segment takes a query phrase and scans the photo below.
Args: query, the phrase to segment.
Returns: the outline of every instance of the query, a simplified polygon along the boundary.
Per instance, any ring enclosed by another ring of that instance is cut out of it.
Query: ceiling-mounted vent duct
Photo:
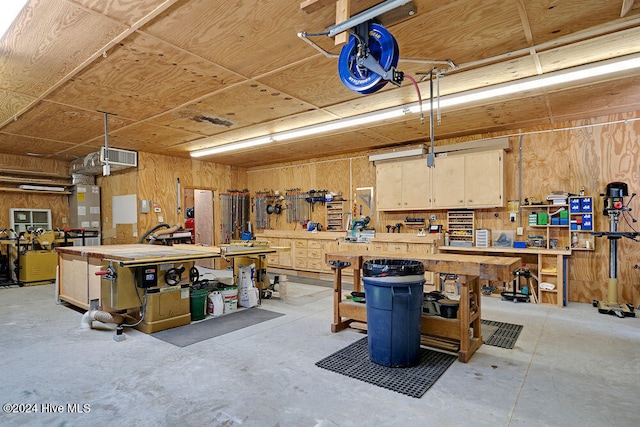
[[[137,166],[137,152],[133,151],[119,149],[109,148],[107,152],[104,146],[99,151],[89,154],[83,158],[76,159],[70,163],[70,174],[101,175],[103,171],[103,166],[108,162],[112,171],[116,171]]]

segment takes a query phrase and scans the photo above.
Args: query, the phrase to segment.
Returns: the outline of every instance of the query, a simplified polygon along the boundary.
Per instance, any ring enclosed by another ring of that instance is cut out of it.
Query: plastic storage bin
[[[367,316],[369,353],[371,361],[380,365],[391,367],[408,367],[417,364],[420,359],[421,314],[423,301],[424,267],[421,262],[409,260],[370,260],[363,263],[363,280],[365,288],[365,297]]]

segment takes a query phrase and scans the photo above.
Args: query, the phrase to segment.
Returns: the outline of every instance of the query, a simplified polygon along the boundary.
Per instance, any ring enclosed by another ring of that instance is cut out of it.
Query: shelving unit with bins
[[[474,211],[468,210],[463,211],[448,211],[447,216],[447,231],[449,235],[449,245],[451,246],[472,247],[474,243]]]
[[[578,196],[569,198],[569,204],[570,230],[571,236],[576,235],[578,239],[577,245],[571,244],[571,250],[582,250],[593,251],[595,248],[595,237],[591,234],[595,227],[595,218],[593,212],[593,198],[589,196]]]
[[[570,248],[569,219],[567,218],[566,224],[552,225],[552,218],[557,217],[563,209],[568,213],[569,205],[565,204],[553,204],[551,205],[529,205],[521,206],[522,212],[525,219],[525,224],[527,225],[526,236],[534,236],[532,235],[541,236],[544,241],[539,248],[544,249],[552,249],[551,242],[552,239],[557,239],[557,249]],[[540,213],[547,214],[547,224],[532,224],[529,220],[530,215]]]
[[[344,201],[333,201],[329,202],[326,202],[326,231],[340,231],[345,230],[343,221],[344,209]]]

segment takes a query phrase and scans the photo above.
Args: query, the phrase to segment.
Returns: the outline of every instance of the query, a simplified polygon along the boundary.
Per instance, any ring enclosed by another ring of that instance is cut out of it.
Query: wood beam
[[[300,9],[307,13],[312,13],[325,7],[329,5],[336,0],[305,0],[300,3]]]
[[[336,25],[343,22],[350,18],[350,6],[351,0],[337,0],[336,5]],[[347,43],[349,34],[346,30],[345,32],[335,35],[334,41],[335,45]]]

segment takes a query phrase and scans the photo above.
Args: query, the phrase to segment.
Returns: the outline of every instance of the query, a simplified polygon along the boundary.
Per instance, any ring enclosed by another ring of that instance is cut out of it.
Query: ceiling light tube
[[[275,141],[283,141],[326,132],[339,130],[344,128],[357,126],[376,122],[388,119],[400,117],[406,114],[408,110],[401,108],[393,108],[393,109],[379,111],[372,114],[365,114],[347,118],[332,121],[318,125],[314,125],[290,131],[287,131],[274,134],[272,136]]]
[[[442,97],[441,107],[449,107],[484,100],[531,90],[545,88],[559,84],[581,80],[593,77],[612,74],[633,69],[640,68],[640,55],[636,54],[631,56],[586,65],[523,79],[518,81],[505,83],[485,88],[478,89]],[[420,106],[414,102],[409,109],[412,114],[420,111]]]
[[[269,143],[273,141],[273,138],[269,135],[267,136],[259,137],[237,142],[224,144],[209,148],[194,151],[190,153],[191,157],[201,157],[216,154],[220,154],[225,152],[237,150],[245,148],[249,148]]]

